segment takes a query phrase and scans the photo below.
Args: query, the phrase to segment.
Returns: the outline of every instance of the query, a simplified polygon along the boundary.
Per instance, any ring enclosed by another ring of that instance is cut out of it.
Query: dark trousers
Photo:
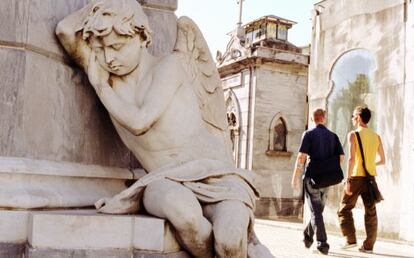
[[[355,206],[358,198],[361,194],[365,210],[365,217],[364,215],[365,224],[366,238],[363,244],[365,249],[372,250],[377,236],[377,226],[378,222],[375,202],[368,196],[367,189],[367,183],[365,177],[352,177],[350,182],[349,182],[352,194],[348,195],[344,193],[342,199],[338,213],[339,220],[340,226],[342,233],[346,238],[348,243],[356,243],[356,232],[352,212],[352,210]]]
[[[327,237],[323,217],[323,212],[325,204],[327,188],[321,188],[317,189],[312,187],[310,183],[310,179],[305,177],[304,182],[304,189],[305,197],[309,207],[311,213],[311,217],[309,222],[304,231],[305,238],[313,239],[313,236],[316,235],[316,238],[318,247],[322,247],[327,246]]]

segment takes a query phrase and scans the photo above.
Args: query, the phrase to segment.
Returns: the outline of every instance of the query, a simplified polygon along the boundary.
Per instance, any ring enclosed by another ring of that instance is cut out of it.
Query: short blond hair
[[[326,112],[324,109],[320,108],[315,108],[312,112],[312,117],[314,122],[320,122],[325,118]]]

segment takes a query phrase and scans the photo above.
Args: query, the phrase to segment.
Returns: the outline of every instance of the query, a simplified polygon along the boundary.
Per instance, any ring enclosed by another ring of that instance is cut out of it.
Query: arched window
[[[235,154],[235,151],[238,139],[239,133],[239,129],[236,116],[233,112],[229,112],[231,113],[227,113],[228,125],[229,127],[230,137],[232,145],[233,154]]]
[[[332,88],[329,96],[327,100],[328,121],[328,127],[338,134],[343,144],[346,145],[346,136],[349,131],[353,129],[351,118],[354,108],[359,105],[367,105],[372,111],[372,117],[370,123],[370,127],[375,129],[376,127],[377,88],[372,83],[372,77],[376,67],[375,57],[367,49],[355,49],[344,53],[338,58],[332,68],[330,76],[330,81]]]
[[[282,118],[279,118],[276,122],[274,127],[273,130],[274,135],[273,144],[273,150],[276,151],[287,151],[286,141],[287,135],[287,129],[285,123]]]
[[[227,117],[229,130],[233,153],[234,160],[236,164],[237,167],[239,167],[239,149],[240,143],[239,145],[240,139],[240,112],[238,100],[236,96],[233,91],[229,90],[229,91],[225,93],[226,97]]]
[[[292,153],[288,151],[288,127],[286,121],[283,117],[281,113],[277,113],[273,118],[270,125],[269,132],[269,142],[268,149],[266,154],[270,156],[290,156]]]

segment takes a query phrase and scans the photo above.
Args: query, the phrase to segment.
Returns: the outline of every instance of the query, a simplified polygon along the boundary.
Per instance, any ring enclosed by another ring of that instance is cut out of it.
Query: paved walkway
[[[414,258],[414,245],[409,245],[395,242],[383,241],[377,241],[373,254],[367,254],[359,252],[357,247],[345,251],[340,249],[340,245],[343,243],[343,239],[340,235],[328,234],[328,242],[331,246],[329,255],[313,254],[312,249],[306,249],[303,244],[302,239],[302,224],[298,223],[284,222],[261,220],[256,220],[255,229],[258,236],[262,243],[268,247],[276,258],[302,258],[327,257],[350,258],[361,258],[370,257],[377,258],[381,257],[388,258]],[[362,243],[362,239],[358,237],[358,244]]]

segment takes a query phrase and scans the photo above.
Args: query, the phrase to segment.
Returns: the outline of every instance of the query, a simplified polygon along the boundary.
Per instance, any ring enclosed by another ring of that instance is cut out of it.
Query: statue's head
[[[83,39],[87,42],[95,53],[98,61],[103,68],[109,72],[120,76],[127,74],[134,70],[139,64],[143,49],[148,47],[151,43],[151,33],[149,29],[147,17],[139,3],[135,0],[102,0],[93,2],[91,11],[83,23],[83,26],[77,31],[81,31]]]

